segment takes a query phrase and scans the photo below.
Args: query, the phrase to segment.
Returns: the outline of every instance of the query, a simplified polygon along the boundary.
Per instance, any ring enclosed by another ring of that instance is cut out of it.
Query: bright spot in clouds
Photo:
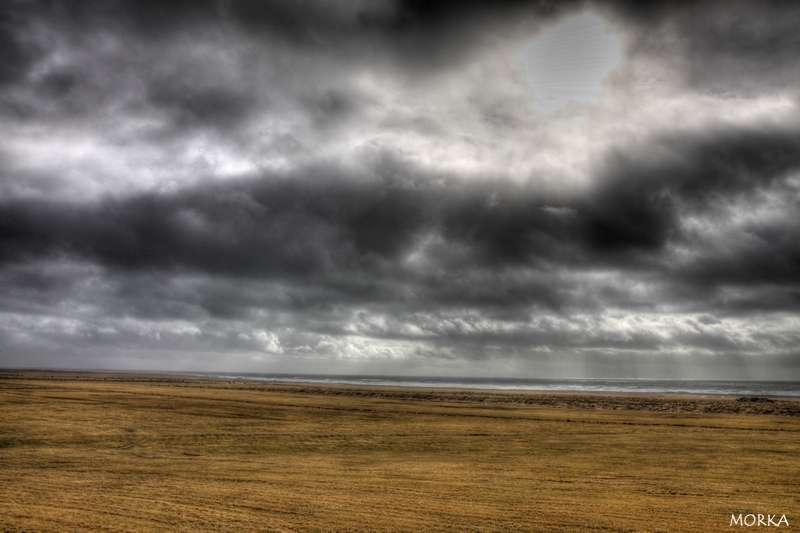
[[[536,93],[537,99],[535,107],[541,111],[551,111],[559,108],[571,101],[588,101],[600,93],[602,80],[618,63],[620,59],[619,41],[609,33],[602,19],[591,13],[586,12],[579,15],[568,18],[546,31],[523,50],[522,60],[525,67],[528,81]]]

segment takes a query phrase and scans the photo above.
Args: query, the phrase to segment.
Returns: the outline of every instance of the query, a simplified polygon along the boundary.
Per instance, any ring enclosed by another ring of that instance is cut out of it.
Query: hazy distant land
[[[0,372],[0,531],[679,531],[730,531],[731,513],[785,515],[794,528],[800,506],[800,399],[639,395],[575,394],[403,389],[242,382],[137,374]]]

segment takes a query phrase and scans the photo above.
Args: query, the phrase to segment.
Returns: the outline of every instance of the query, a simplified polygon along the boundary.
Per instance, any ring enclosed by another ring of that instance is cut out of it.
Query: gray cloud
[[[268,175],[243,181],[186,189],[174,194],[151,193],[85,204],[22,200],[5,202],[2,208],[4,254],[8,260],[58,253],[75,254],[119,269],[173,268],[256,276],[305,276],[350,268],[376,268],[401,262],[425,236],[442,238],[438,259],[449,266],[467,256],[475,266],[566,264],[629,263],[633,267],[648,254],[659,255],[671,243],[694,247],[702,236],[687,230],[681,220],[687,217],[707,217],[735,201],[758,203],[758,194],[791,192],[797,187],[786,179],[796,177],[800,167],[800,135],[795,132],[728,131],[720,133],[704,132],[700,137],[659,138],[632,149],[645,151],[656,143],[669,150],[666,158],[629,157],[628,153],[610,153],[592,189],[570,196],[553,197],[495,181],[466,185],[383,159],[369,176],[348,175],[344,169],[308,168],[285,175]],[[739,230],[753,236],[760,245],[776,253],[760,254],[762,264],[755,267],[766,280],[787,281],[796,266],[794,203],[787,204],[785,214],[766,221],[754,221]],[[449,245],[460,251],[454,261],[446,257]],[[748,253],[738,243],[723,252]],[[400,168],[404,174],[388,173],[385,167]],[[747,270],[747,261],[735,261],[741,271]],[[724,227],[731,223],[723,218],[714,222]]]
[[[781,0],[754,2],[744,0],[731,2],[666,2],[645,6],[641,3],[631,2],[618,12],[641,25],[641,31],[636,33],[633,45],[635,52],[656,57],[665,63],[690,86],[696,89],[732,96],[773,91],[778,88],[791,88],[797,86],[798,76],[796,58],[800,48],[800,38],[794,29],[800,19],[800,11],[795,3]]]

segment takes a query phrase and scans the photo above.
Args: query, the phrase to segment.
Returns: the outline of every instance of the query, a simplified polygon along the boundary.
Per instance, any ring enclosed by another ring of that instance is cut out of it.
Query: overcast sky
[[[498,376],[800,379],[800,2],[781,2],[633,2],[354,0],[5,0],[0,8],[0,366],[25,367]]]

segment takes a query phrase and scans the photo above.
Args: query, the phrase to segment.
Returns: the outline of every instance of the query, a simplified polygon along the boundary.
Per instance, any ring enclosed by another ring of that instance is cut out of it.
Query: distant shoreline
[[[501,406],[532,406],[600,411],[631,411],[700,414],[744,414],[800,416],[800,397],[709,395],[676,392],[658,393],[636,391],[606,392],[591,391],[509,390],[447,387],[422,387],[363,385],[343,383],[291,382],[240,379],[172,373],[108,371],[18,370],[0,370],[0,384],[7,380],[21,380],[71,382],[157,383],[174,386],[229,390],[236,389],[321,397],[352,397],[444,403],[459,403]]]
[[[728,397],[753,396],[766,396],[772,398],[800,398],[800,381],[744,380],[695,380],[632,378],[494,378],[423,376],[398,376],[327,374],[179,371],[88,370],[78,369],[0,368],[0,375],[71,376],[81,379],[113,378],[117,379],[192,380],[231,381],[320,386],[372,387],[398,389],[447,390],[548,394],[590,394],[609,395],[624,394],[665,395],[671,397],[678,395]]]

